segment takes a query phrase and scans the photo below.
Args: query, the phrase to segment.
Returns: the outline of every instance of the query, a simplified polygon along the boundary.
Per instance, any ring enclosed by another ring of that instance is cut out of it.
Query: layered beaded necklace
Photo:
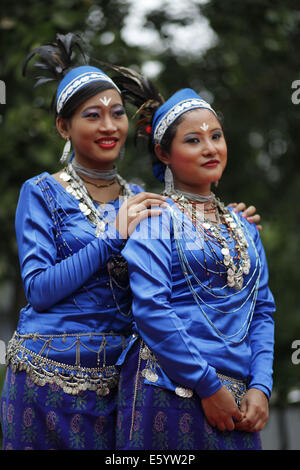
[[[180,210],[188,215],[197,231],[207,242],[207,246],[212,246],[211,251],[213,257],[216,253],[212,245],[219,246],[223,261],[217,260],[217,264],[223,264],[227,273],[227,285],[237,290],[241,289],[243,285],[243,276],[249,274],[251,265],[248,253],[248,243],[241,227],[239,226],[237,221],[230,212],[219,199],[218,200],[212,192],[209,196],[196,195],[176,190],[167,195],[175,201]],[[230,234],[230,238],[234,240],[235,246],[235,250],[229,249],[228,243],[226,239],[222,234],[220,226],[223,224],[226,228],[226,232]],[[205,215],[205,205],[203,210],[203,204],[210,203],[210,208],[206,212],[214,215],[216,223],[209,219]],[[201,203],[201,211],[197,208]]]
[[[60,173],[60,177],[63,181],[68,183],[66,191],[74,197],[78,202],[78,206],[80,210],[87,218],[91,224],[95,226],[95,235],[98,239],[105,231],[107,226],[110,222],[105,218],[104,213],[107,212],[107,205],[102,211],[100,206],[96,207],[92,198],[86,188],[81,177],[77,173],[81,173],[91,178],[108,180],[113,181],[117,180],[120,186],[120,194],[126,199],[134,195],[128,183],[118,174],[116,169],[106,171],[92,170],[81,167],[75,160],[74,164],[70,161],[66,168]],[[114,290],[113,284],[116,284],[117,288],[123,290],[129,289],[128,274],[128,270],[127,263],[122,256],[114,256],[109,262],[107,266],[108,270],[110,287],[114,301],[118,310],[122,315],[127,316],[131,314],[131,306],[128,312],[123,312],[118,303]],[[105,185],[98,185],[98,187],[107,187],[111,184]]]
[[[60,178],[68,184],[66,191],[78,200],[78,206],[81,211],[95,227],[95,236],[98,237],[105,231],[108,221],[106,220],[100,207],[96,207],[92,198],[91,197],[78,173],[80,171],[81,173],[81,168],[75,161],[75,165],[70,161],[67,166],[60,174]],[[86,168],[84,174],[92,178],[111,180],[117,180],[121,188],[120,192],[125,199],[126,199],[134,195],[128,183],[118,174],[116,169],[105,171],[89,170]]]
[[[251,323],[256,302],[261,273],[261,262],[255,244],[250,235],[251,245],[256,257],[255,266],[250,270],[250,260],[248,252],[248,244],[244,232],[248,229],[242,226],[237,216],[233,214],[212,194],[207,197],[185,194],[177,190],[170,193],[163,193],[174,200],[181,213],[170,207],[171,218],[173,224],[176,249],[183,273],[189,289],[195,301],[203,315],[218,335],[226,340],[235,344],[242,342],[245,338]],[[241,311],[245,312],[236,331],[231,334],[225,334],[214,322],[209,314],[209,310],[219,315],[234,315]],[[207,278],[211,275],[225,277],[226,281],[224,285],[214,282],[213,286],[199,278],[198,265],[201,272],[206,271]],[[241,300],[228,311],[222,308],[223,302],[239,295]],[[186,229],[183,214],[191,220],[194,234],[196,234],[196,241],[194,241],[190,231]],[[203,265],[196,253],[201,248],[203,255]],[[197,264],[195,269],[189,261],[189,257]],[[206,214],[214,215],[215,222],[208,218]],[[234,248],[230,248],[227,239],[233,242]],[[211,261],[209,270],[206,260],[206,256]],[[209,209],[204,209],[205,202],[210,204]],[[244,277],[249,273],[248,280],[244,284]],[[250,306],[246,312],[246,305]],[[215,270],[210,266],[216,266]]]

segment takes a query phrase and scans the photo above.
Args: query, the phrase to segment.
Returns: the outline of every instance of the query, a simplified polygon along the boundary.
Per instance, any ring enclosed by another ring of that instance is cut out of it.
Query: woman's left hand
[[[246,208],[246,204],[242,202],[238,203],[233,203],[229,204],[230,207],[234,207],[234,212],[239,213],[237,212],[242,212],[242,216],[250,223],[255,223],[257,227],[258,230],[262,230],[262,226],[259,223],[261,219],[260,215],[256,213],[256,207],[252,205]]]
[[[236,423],[235,427],[237,430],[244,431],[253,432],[262,430],[266,424],[268,419],[269,413],[268,399],[264,393],[258,389],[252,388],[247,391],[242,401],[240,410],[244,414],[244,418],[240,422]]]

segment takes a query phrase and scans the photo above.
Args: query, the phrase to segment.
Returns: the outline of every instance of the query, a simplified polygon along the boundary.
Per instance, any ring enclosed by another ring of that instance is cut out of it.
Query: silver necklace
[[[95,236],[98,237],[105,232],[106,226],[108,222],[103,215],[100,214],[99,208],[96,208],[93,201],[80,177],[74,167],[73,163],[71,161],[64,170],[60,174],[60,178],[68,184],[66,191],[78,200],[78,206],[80,210],[87,218],[91,224],[95,226]],[[133,192],[130,188],[129,184],[118,174],[114,174],[114,178],[116,178],[120,185],[123,193],[122,196],[126,199],[133,196]]]
[[[186,199],[193,202],[205,203],[214,201],[215,197],[215,195],[211,192],[209,195],[205,196],[199,194],[191,193],[175,189],[174,190],[171,194],[172,199],[180,200],[185,198]],[[164,194],[168,195],[166,192]]]
[[[219,199],[218,200],[212,192],[208,199],[216,205],[216,220],[221,215],[228,230],[232,232],[238,254],[240,258],[238,266],[236,265],[232,256],[226,239],[222,234],[218,224],[212,223],[209,219],[199,220],[191,216],[192,220],[195,225],[200,236],[205,235],[216,240],[221,247],[221,253],[223,257],[222,264],[224,265],[227,275],[227,285],[237,290],[241,290],[243,286],[243,276],[249,274],[251,265],[250,258],[248,252],[248,243],[243,231],[235,218]],[[191,212],[191,202],[200,202],[200,200],[194,198],[191,200],[181,191],[178,190],[168,194],[177,204],[182,211],[187,212]],[[208,195],[201,197],[207,200],[202,202],[207,202]],[[197,197],[199,195],[193,195]]]
[[[76,172],[77,174],[79,173],[85,176],[89,177],[93,179],[112,180],[117,177],[118,172],[116,167],[110,170],[103,170],[93,169],[87,168],[83,166],[78,162],[77,163],[76,157],[74,157],[71,163],[73,168]]]
[[[170,210],[174,231],[174,236],[176,248],[183,274],[195,302],[203,315],[219,336],[232,343],[237,344],[243,341],[247,334],[252,320],[261,274],[261,265],[258,253],[255,244],[250,235],[248,236],[256,257],[256,261],[251,273],[245,284],[239,281],[233,285],[235,291],[224,292],[226,288],[229,287],[228,276],[230,277],[229,266],[226,259],[222,264],[226,281],[224,288],[217,285],[209,287],[205,281],[200,278],[197,269],[196,272],[190,263],[188,252],[191,254],[197,247],[193,244],[192,248],[188,248],[191,239],[192,239],[190,231],[184,228],[186,225],[180,213],[183,210],[177,202],[177,209],[171,207]],[[227,334],[221,330],[209,315],[210,311],[225,315],[230,315],[238,313],[246,304],[250,304],[249,309],[238,328],[231,334]],[[233,297],[242,293],[243,291],[243,302],[234,309],[229,311],[223,310],[219,301],[225,298]],[[203,239],[206,235],[209,236],[209,228],[214,228],[213,223],[211,227],[207,227],[207,233],[204,232],[203,224],[199,224],[196,231],[199,241],[198,247],[203,251]],[[233,214],[232,219],[232,223],[236,223],[237,227],[232,227],[235,231],[240,230],[243,232],[242,226],[237,217]],[[223,210],[230,212],[219,200],[220,207],[219,210]],[[219,300],[217,304],[209,302],[210,297]],[[227,258],[230,254],[226,252],[222,256]],[[210,249],[209,243],[206,248]],[[246,226],[244,230],[248,233]],[[205,269],[201,264],[199,259],[200,266]],[[249,263],[250,270],[250,260],[248,255]],[[226,222],[230,223],[230,219]]]

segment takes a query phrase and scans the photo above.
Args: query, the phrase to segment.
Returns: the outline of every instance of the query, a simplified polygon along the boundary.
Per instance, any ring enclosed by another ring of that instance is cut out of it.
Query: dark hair
[[[164,134],[160,143],[161,148],[163,152],[169,152],[178,127],[183,120],[183,115],[181,115],[169,126]],[[152,166],[158,164],[160,161],[157,156],[155,150],[155,145],[152,138],[150,136],[148,144],[148,148],[151,158]]]
[[[70,70],[82,65],[87,65],[88,59],[83,50],[81,44],[81,39],[77,34],[69,33],[65,35],[57,34],[54,42],[39,46],[29,53],[24,61],[23,68],[23,76],[27,74],[28,63],[34,55],[39,55],[39,61],[34,63],[34,67],[39,71],[39,75],[34,77],[36,81],[35,87],[50,81],[57,81],[57,87],[59,83]],[[92,83],[82,88],[77,92],[67,101],[58,115],[63,118],[70,119],[76,110],[82,103],[96,94],[109,89],[114,89],[113,84],[103,81]],[[55,118],[57,117],[56,104],[56,90],[52,98],[50,109],[54,114]],[[74,53],[77,48],[80,57],[74,58]],[[42,71],[42,77],[40,74]]]

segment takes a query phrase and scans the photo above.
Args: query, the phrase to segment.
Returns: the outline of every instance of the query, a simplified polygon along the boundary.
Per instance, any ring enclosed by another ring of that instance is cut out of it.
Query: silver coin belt
[[[34,352],[22,346],[22,335],[15,333],[12,339],[9,341],[6,354],[6,365],[11,367],[13,372],[24,371],[28,374],[32,382],[40,386],[47,384],[54,384],[62,388],[65,393],[73,395],[77,395],[83,391],[87,390],[95,392],[99,397],[109,395],[111,389],[118,384],[119,374],[115,366],[104,366],[92,368],[84,367],[77,365],[71,365],[55,361]]]
[[[140,353],[140,358],[147,361],[145,368],[141,372],[142,376],[150,382],[154,383],[158,380],[158,376],[155,369],[160,368],[160,366],[155,356],[150,349],[146,346],[144,342],[141,342]],[[247,391],[247,385],[245,381],[240,380],[217,373],[218,376],[221,382],[233,395],[236,402],[239,408],[244,395]],[[175,393],[179,396],[185,398],[191,398],[193,395],[193,390],[178,385],[175,389]]]

